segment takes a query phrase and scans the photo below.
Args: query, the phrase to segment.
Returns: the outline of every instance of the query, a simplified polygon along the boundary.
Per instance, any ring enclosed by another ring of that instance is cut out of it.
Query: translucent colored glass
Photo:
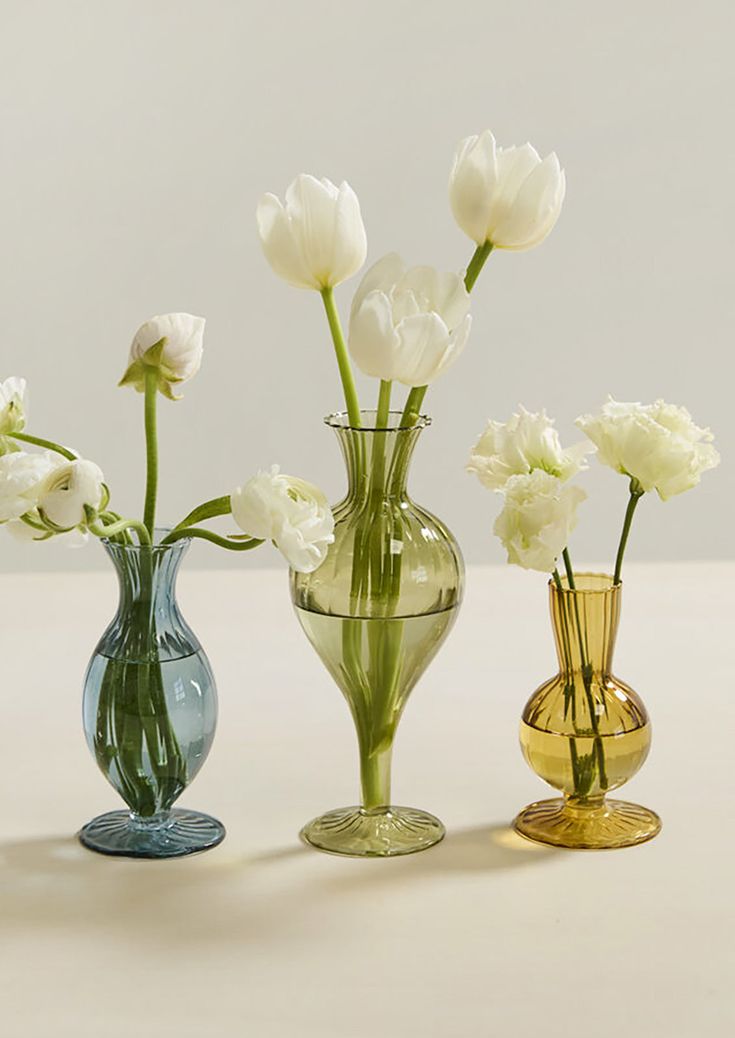
[[[443,522],[410,500],[406,484],[414,446],[429,420],[421,417],[414,427],[400,427],[401,414],[392,413],[388,427],[375,428],[375,412],[362,412],[362,429],[351,428],[345,415],[334,415],[325,420],[336,431],[347,466],[348,492],[335,511],[335,540],[323,565],[312,574],[291,573],[292,599],[305,633],[347,700],[355,725],[359,750],[362,804],[333,810],[309,823],[302,831],[303,838],[314,846],[336,853],[370,856],[402,855],[434,845],[445,835],[441,821],[424,811],[392,805],[390,781],[391,759],[396,729],[409,695],[453,626],[462,595],[463,563],[457,543]]]
[[[551,614],[560,672],[536,690],[523,711],[520,732],[521,747],[529,766],[546,782],[563,792],[563,799],[543,800],[524,809],[515,820],[515,828],[526,837],[548,844],[576,848],[617,848],[643,842],[658,834],[661,824],[657,814],[641,806],[605,797],[607,793],[623,785],[640,769],[648,754],[651,736],[648,714],[635,691],[612,674],[612,658],[618,628],[622,587],[613,585],[608,574],[576,574],[576,590],[570,590],[565,578],[561,591],[550,582]]]
[[[117,572],[120,592],[117,613],[103,635],[91,659],[85,681],[83,710],[86,739],[99,767],[130,809],[101,815],[83,828],[79,837],[86,846],[103,853],[152,858],[179,856],[214,846],[224,838],[224,827],[215,819],[195,811],[171,808],[201,768],[213,741],[217,715],[216,685],[202,646],[181,615],[175,596],[176,574],[189,543],[182,539],[168,546],[138,547],[103,541]]]

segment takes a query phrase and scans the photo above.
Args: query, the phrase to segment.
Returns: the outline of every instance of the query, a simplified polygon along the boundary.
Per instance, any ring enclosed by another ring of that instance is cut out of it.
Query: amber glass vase
[[[333,810],[309,823],[301,832],[307,842],[325,851],[362,856],[391,856],[422,850],[441,840],[445,828],[435,816],[418,809],[395,806],[391,798],[391,759],[397,727],[409,694],[444,641],[455,620],[463,589],[463,564],[458,545],[443,523],[408,497],[407,479],[414,446],[430,420],[422,417],[412,426],[401,426],[401,413],[392,413],[385,427],[377,428],[375,412],[361,412],[362,428],[353,428],[343,413],[325,419],[336,433],[347,465],[348,493],[335,510],[335,540],[324,563],[312,574],[291,573],[292,597],[300,623],[310,641],[347,700],[355,724],[360,760],[362,804]]]
[[[525,808],[514,821],[519,833],[539,842],[570,848],[618,848],[650,840],[662,827],[656,813],[635,804],[607,798],[607,793],[623,785],[640,769],[649,751],[651,736],[648,714],[636,692],[612,674],[612,660],[620,613],[621,585],[614,586],[610,575],[584,573],[575,576],[575,590],[571,590],[565,578],[560,589],[550,582],[551,614],[560,672],[536,690],[523,711],[520,732],[522,750],[531,768],[550,785],[562,791],[563,798],[540,801]]]

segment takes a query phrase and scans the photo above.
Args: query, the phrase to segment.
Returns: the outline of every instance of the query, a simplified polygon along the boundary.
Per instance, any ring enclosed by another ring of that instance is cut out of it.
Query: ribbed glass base
[[[435,816],[417,809],[391,806],[383,809],[368,811],[360,807],[350,807],[333,810],[313,820],[303,828],[300,835],[305,842],[319,849],[336,854],[365,857],[385,857],[409,854],[429,848],[443,839],[445,832],[444,826]]]
[[[218,820],[204,813],[180,809],[174,809],[150,818],[143,818],[124,810],[107,813],[96,818],[83,827],[79,834],[80,842],[88,848],[103,854],[136,858],[157,859],[177,857],[191,854],[211,848],[221,843],[225,836],[225,828]]]
[[[639,844],[655,837],[661,829],[661,819],[654,812],[641,806],[623,801],[605,799],[591,806],[573,805],[561,798],[537,802],[526,807],[515,819],[513,825],[517,832],[534,841],[555,846],[576,849],[615,849]]]

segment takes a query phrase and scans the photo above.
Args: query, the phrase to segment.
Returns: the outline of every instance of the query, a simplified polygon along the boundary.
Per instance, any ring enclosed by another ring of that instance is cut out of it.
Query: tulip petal
[[[565,192],[565,176],[560,169],[557,157],[553,152],[529,174],[514,199],[511,210],[499,221],[494,232],[494,243],[499,247],[520,250],[530,248],[540,243],[552,229],[559,215]]]
[[[305,261],[302,248],[296,239],[292,223],[279,199],[274,194],[265,194],[257,207],[256,216],[261,244],[265,257],[276,274],[295,287],[318,290],[320,286]]]
[[[363,374],[386,380],[392,380],[399,377],[397,373],[399,338],[394,326],[390,299],[380,290],[373,290],[353,313],[350,320],[348,345],[351,356]]]
[[[405,265],[399,255],[394,252],[385,255],[370,267],[364,275],[353,297],[351,313],[355,313],[367,295],[378,288],[388,294],[394,285],[402,278],[405,271]]]
[[[498,175],[496,146],[493,134],[485,130],[481,135],[468,138],[461,142],[455,155],[449,182],[450,205],[456,221],[463,231],[478,244],[483,244],[487,239]]]
[[[443,359],[450,345],[450,338],[446,323],[435,313],[422,313],[405,319],[395,328],[401,342],[395,362],[396,373],[395,377],[404,384],[413,387],[422,386],[430,383],[441,369]]]

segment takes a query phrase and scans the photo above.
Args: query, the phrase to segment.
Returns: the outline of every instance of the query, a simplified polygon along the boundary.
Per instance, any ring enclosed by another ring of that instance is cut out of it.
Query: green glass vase
[[[391,413],[387,427],[377,428],[375,412],[364,411],[361,428],[352,428],[345,414],[335,414],[324,420],[336,433],[347,465],[348,492],[335,511],[335,540],[324,563],[312,574],[291,573],[292,599],[303,630],[347,700],[356,729],[360,761],[362,804],[333,810],[309,823],[300,834],[307,843],[332,853],[379,857],[405,854],[428,848],[442,839],[445,829],[439,820],[425,811],[391,804],[391,759],[396,731],[408,696],[448,635],[461,603],[464,569],[460,550],[452,534],[440,520],[413,502],[407,493],[407,479],[414,446],[431,419],[420,417],[414,426],[401,426],[401,413]]]

